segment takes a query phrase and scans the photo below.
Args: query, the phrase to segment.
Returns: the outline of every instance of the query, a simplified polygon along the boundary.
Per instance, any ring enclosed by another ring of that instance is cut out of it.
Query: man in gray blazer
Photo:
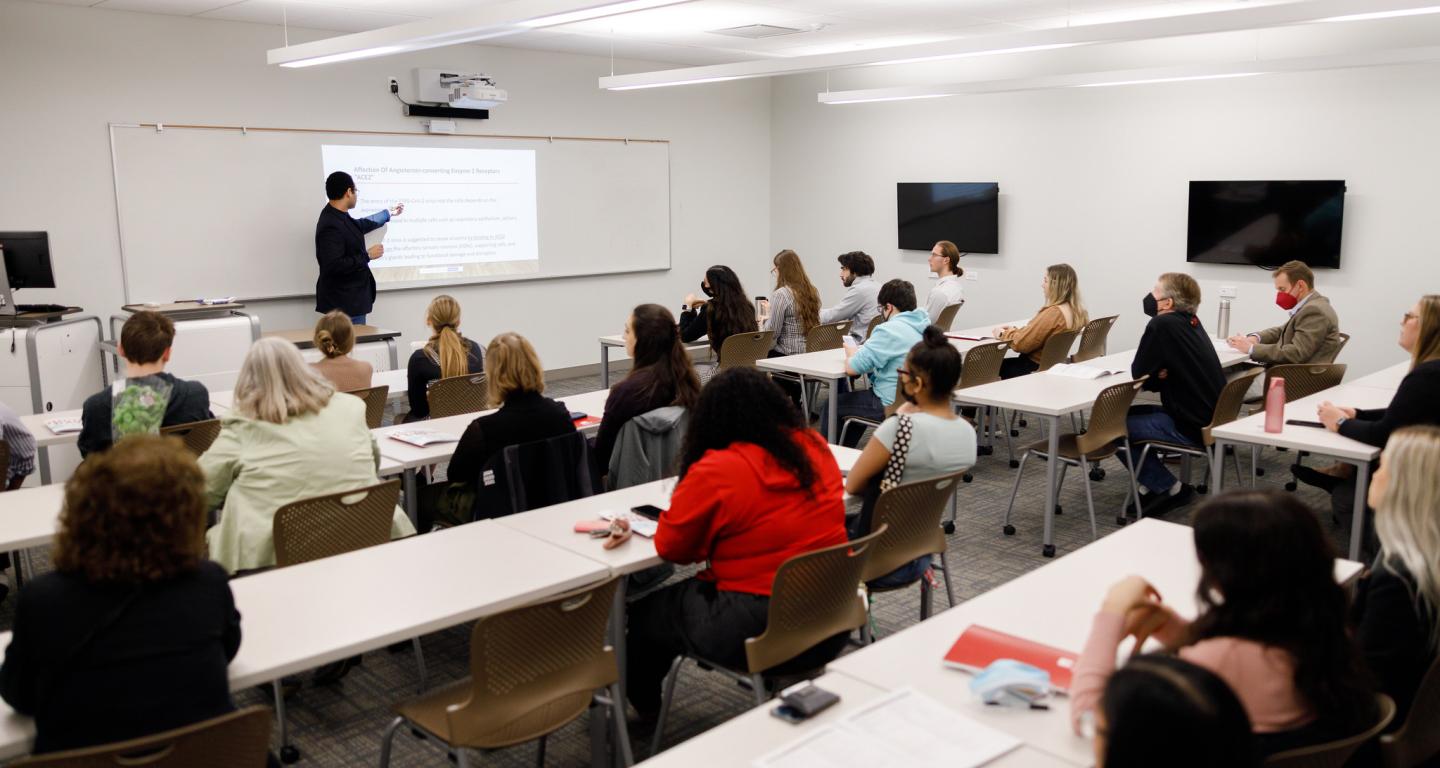
[[[1227,343],[1235,350],[1248,353],[1254,361],[1268,366],[1276,364],[1325,364],[1333,362],[1342,344],[1339,334],[1338,318],[1328,299],[1315,291],[1313,271],[1302,261],[1289,261],[1274,271],[1274,284],[1277,291],[1276,303],[1291,315],[1283,325],[1241,336],[1231,336]]]

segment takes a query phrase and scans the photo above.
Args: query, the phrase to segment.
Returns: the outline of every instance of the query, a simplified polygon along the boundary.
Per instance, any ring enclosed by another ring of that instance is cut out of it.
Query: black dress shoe
[[[352,668],[360,665],[361,661],[360,655],[323,665],[315,670],[312,682],[317,685],[326,685],[339,682]]]
[[[1319,488],[1327,492],[1331,492],[1343,482],[1340,478],[1325,473],[1308,466],[1296,464],[1289,468],[1297,481]]]
[[[1153,502],[1144,507],[1145,516],[1160,518],[1177,509],[1189,504],[1195,497],[1195,491],[1192,485],[1184,484],[1179,492],[1172,494],[1163,494],[1153,499]]]

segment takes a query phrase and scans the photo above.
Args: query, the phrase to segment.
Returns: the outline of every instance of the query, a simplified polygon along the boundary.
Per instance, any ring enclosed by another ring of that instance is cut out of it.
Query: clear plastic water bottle
[[[1230,336],[1229,331],[1231,311],[1231,301],[1227,298],[1222,298],[1219,303],[1217,326],[1217,338],[1226,339]]]

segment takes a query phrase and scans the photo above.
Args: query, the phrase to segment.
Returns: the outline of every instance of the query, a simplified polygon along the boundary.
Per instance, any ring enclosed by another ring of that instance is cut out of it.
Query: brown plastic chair
[[[1101,460],[1115,455],[1123,445],[1128,455],[1132,455],[1127,428],[1127,417],[1129,409],[1147,377],[1112,385],[1101,391],[1094,402],[1087,430],[1079,434],[1071,433],[1059,435],[1059,475],[1056,488],[1057,494],[1063,486],[1066,469],[1070,466],[1079,466],[1084,483],[1093,539],[1099,537],[1095,519],[1090,473],[1091,465],[1098,467]],[[1033,455],[1048,459],[1048,440],[1042,440],[1024,448],[1002,529],[1005,535],[1014,535],[1015,529],[1009,522],[1023,474],[1026,460]],[[1127,489],[1126,502],[1132,493],[1138,497],[1138,486],[1133,468],[1129,473],[1130,483]]]
[[[1036,372],[1043,372],[1057,364],[1065,362],[1070,357],[1070,351],[1079,333],[1078,331],[1061,331],[1052,335],[1045,343],[1041,350],[1039,365]]]
[[[849,333],[853,321],[848,321],[818,324],[809,330],[806,334],[806,352],[814,352],[843,348],[844,337]]]
[[[270,710],[261,706],[251,706],[194,724],[145,737],[103,745],[28,757],[9,764],[14,767],[37,768],[115,768],[119,767],[168,768],[263,768],[267,763],[271,724]]]
[[[1350,333],[1338,332],[1339,343],[1336,348],[1335,355],[1331,360],[1338,359],[1340,352],[1344,349],[1351,337]]]
[[[791,557],[778,568],[773,582],[765,633],[745,640],[747,663],[744,670],[731,669],[711,661],[695,658],[698,663],[750,685],[757,704],[763,704],[770,696],[765,675],[831,637],[863,627],[867,621],[867,608],[859,590],[867,561],[876,541],[887,533],[883,524],[864,537]],[[651,757],[657,754],[681,667],[688,655],[681,655],[675,659],[666,677],[662,703],[650,750]]]
[[[2,439],[0,439],[0,469],[5,470],[0,475],[0,493],[8,489],[8,483],[9,451],[7,443]]]
[[[1207,483],[1202,483],[1195,488],[1200,493],[1208,493],[1208,482],[1214,482],[1223,470],[1223,457],[1215,454],[1213,430],[1237,420],[1241,415],[1246,395],[1254,380],[1262,373],[1262,369],[1257,368],[1243,374],[1228,382],[1220,392],[1210,423],[1202,429],[1202,447],[1165,441],[1151,441],[1142,443],[1139,461],[1141,466],[1152,449],[1164,453],[1203,458],[1207,461]],[[1242,481],[1237,454],[1234,458],[1237,483]]]
[[[867,327],[867,331],[866,338],[868,339],[877,327],[885,322],[884,316],[878,313],[871,321]]]
[[[1274,754],[1267,758],[1263,765],[1269,768],[1341,768],[1361,746],[1373,739],[1385,729],[1395,716],[1396,706],[1392,699],[1384,694],[1376,694],[1379,716],[1377,722],[1363,732],[1346,738],[1307,747],[1290,750]]]
[[[1440,658],[1436,659],[1423,677],[1417,690],[1405,722],[1396,730],[1380,737],[1382,764],[1385,768],[1409,768],[1420,764],[1440,754],[1440,700]]]
[[[395,706],[396,716],[384,733],[379,766],[388,767],[393,739],[398,729],[406,723],[445,745],[462,768],[469,765],[465,749],[494,750],[539,739],[539,763],[543,765],[546,736],[581,716],[594,701],[608,707],[623,765],[632,763],[623,699],[619,695],[619,670],[614,649],[606,644],[606,635],[617,578],[478,620],[471,631],[470,676]]]
[[[374,387],[353,390],[346,393],[358,397],[365,403],[367,428],[374,429],[381,427],[387,402],[389,389],[388,384]]]
[[[965,354],[960,379],[957,385],[957,391],[1000,381],[1000,370],[1010,342],[994,341],[976,345]],[[995,434],[994,423],[1006,424],[1006,417],[1003,411],[986,406],[977,410],[978,421],[977,430],[981,436]],[[1014,454],[1009,429],[1002,429],[1011,455],[1012,459]],[[988,443],[979,447],[988,455],[994,448]],[[953,532],[954,514],[947,524],[947,533]],[[967,473],[965,482],[971,479]]]
[[[715,373],[732,368],[754,368],[757,360],[765,358],[774,345],[774,331],[757,331],[731,335],[723,341],[719,355],[719,361],[716,366]]]
[[[946,332],[950,331],[958,312],[964,306],[964,299],[959,302],[946,306],[941,312],[938,318],[933,321],[934,325],[938,326],[941,330]]]
[[[1339,385],[1342,381],[1347,368],[1345,364],[1289,364],[1273,365],[1266,369],[1263,391],[1268,392],[1272,379],[1283,378],[1285,382],[1286,398],[1287,403],[1306,397]]]
[[[886,535],[874,543],[861,580],[868,584],[926,555],[939,555],[945,584],[948,607],[954,607],[955,602],[946,554],[948,546],[941,524],[941,518],[955,493],[964,474],[964,470],[899,485],[881,493],[876,502],[871,523],[871,529],[888,528]],[[932,588],[929,580],[923,577],[918,580],[921,592],[920,621],[931,616]],[[913,583],[885,588],[870,587],[871,594],[909,588]],[[861,637],[867,643],[872,641],[868,620]]]
[[[430,406],[431,418],[439,418],[477,412],[489,408],[487,380],[484,373],[478,374],[465,374],[436,380],[430,384],[427,393],[427,400]]]
[[[1118,318],[1118,314],[1091,320],[1082,329],[1077,350],[1071,358],[1071,362],[1083,362],[1106,355],[1108,335]]]
[[[211,419],[165,427],[161,427],[159,434],[178,437],[187,449],[197,458],[203,455],[218,437],[221,430],[221,425],[219,419]]]

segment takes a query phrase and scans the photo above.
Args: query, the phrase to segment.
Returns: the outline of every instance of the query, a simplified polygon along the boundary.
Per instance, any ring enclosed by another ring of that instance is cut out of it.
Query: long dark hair
[[[961,355],[937,325],[930,325],[924,331],[922,341],[914,345],[908,353],[907,364],[913,378],[918,376],[927,382],[927,394],[931,399],[948,401],[961,375],[962,367]]]
[[[1107,768],[1140,768],[1154,765],[1161,755],[1168,768],[1206,768],[1223,765],[1232,768],[1248,768],[1258,765],[1257,745],[1248,716],[1234,692],[1216,674],[1169,654],[1149,654],[1134,658],[1110,676],[1100,701],[1107,732],[1103,765]]]
[[[710,339],[717,350],[724,339],[734,334],[758,331],[754,308],[747,297],[737,275],[728,266],[716,265],[706,270],[706,278],[711,290],[707,320]]]
[[[752,368],[735,368],[720,372],[703,388],[697,407],[692,411],[680,461],[680,478],[708,451],[723,449],[737,442],[752,443],[764,449],[785,470],[794,476],[801,487],[811,494],[817,473],[797,439],[796,432],[808,428],[794,404],[784,392],[765,375]]]
[[[667,399],[672,404],[692,409],[699,400],[701,384],[682,342],[674,317],[668,309],[658,304],[643,304],[635,307],[631,316],[631,328],[635,341],[634,367],[627,378],[643,373],[649,377],[643,389],[643,398],[648,401]]]
[[[1315,513],[1292,496],[1273,491],[1236,491],[1214,498],[1196,510],[1193,522],[1195,546],[1203,572],[1197,589],[1200,616],[1191,626],[1191,642],[1216,637],[1243,638],[1288,652],[1295,666],[1295,686],[1323,725],[1334,732],[1353,733],[1371,724],[1376,713],[1373,691],[1359,651],[1347,628],[1347,597],[1334,578],[1335,549],[1318,522]]]

